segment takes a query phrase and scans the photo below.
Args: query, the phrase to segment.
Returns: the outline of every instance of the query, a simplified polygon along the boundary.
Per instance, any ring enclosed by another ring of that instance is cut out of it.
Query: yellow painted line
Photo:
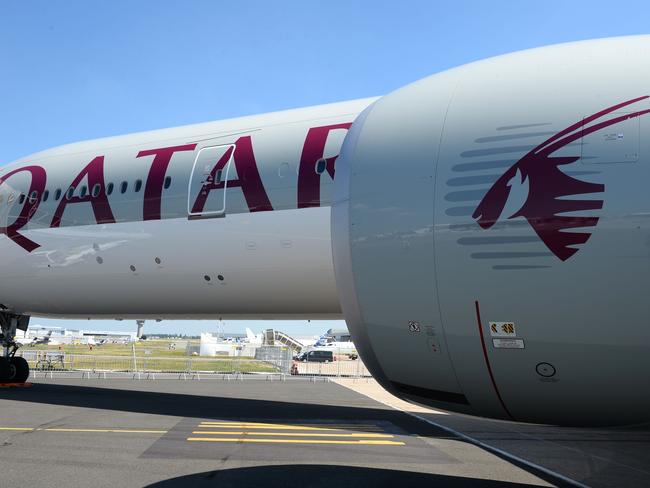
[[[379,428],[379,426],[375,424],[349,423],[294,423],[290,424],[266,422],[233,421],[200,421],[201,424],[228,425],[240,425],[244,424],[249,425],[270,426],[281,425],[302,426],[327,428],[342,427],[360,427]]]
[[[226,442],[249,443],[282,443],[313,444],[330,444],[375,445],[385,445],[402,446],[406,443],[398,441],[378,440],[334,440],[282,439],[266,439],[244,438],[213,438],[189,437],[186,441],[195,442]]]
[[[307,422],[292,423],[272,422],[265,422],[243,421],[214,421],[204,420],[199,422],[201,423],[220,424],[224,425],[231,424],[239,424],[262,425],[293,425],[326,427],[333,426],[371,426],[375,427],[375,424],[349,423],[329,423]]]
[[[37,429],[49,432],[53,432],[90,433],[141,433],[160,434],[164,434],[168,432],[167,430],[155,430],[133,429],[98,429],[86,428],[88,429],[80,428],[47,428],[43,429]]]
[[[325,432],[351,431],[360,432],[371,432],[384,433],[385,431],[381,429],[372,429],[344,428],[326,428],[314,427],[292,426],[277,425],[275,426],[262,426],[240,425],[211,425],[199,424],[197,428],[220,429],[232,429],[264,431],[265,430],[281,430],[304,431],[312,431],[316,432],[320,431]]]
[[[342,433],[338,434],[328,433],[298,433],[276,432],[256,432],[234,431],[193,431],[192,434],[196,434],[209,435],[213,434],[218,435],[258,435],[272,436],[311,437],[353,437],[386,438],[393,438],[394,436],[390,434],[366,433]]]
[[[20,427],[0,427],[0,431],[33,431],[56,432],[77,432],[100,433],[150,433],[163,434],[169,432],[166,430],[156,430],[134,429],[103,429],[81,428],[42,428]]]
[[[198,427],[219,428],[228,428],[251,429],[266,429],[289,430],[320,431],[352,430],[360,430],[358,424],[357,426],[343,427],[318,427],[302,425],[272,424],[254,424],[242,423],[238,424],[212,423],[205,423],[201,422]],[[374,429],[367,429],[370,430],[382,432],[384,430]]]

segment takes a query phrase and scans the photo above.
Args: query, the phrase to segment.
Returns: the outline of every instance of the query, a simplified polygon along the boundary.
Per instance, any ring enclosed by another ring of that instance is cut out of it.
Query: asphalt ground
[[[467,435],[481,442],[538,465],[590,487],[597,488],[615,487],[620,488],[633,488],[650,487],[650,425],[645,425],[611,428],[573,428],[504,422],[453,414],[444,416],[420,413],[419,415],[436,423]]]
[[[650,424],[611,428],[574,428],[528,424],[480,418],[423,408],[401,401],[385,391],[372,379],[342,379],[335,380],[340,384],[401,410],[406,411],[439,427],[469,438],[473,442],[487,449],[506,453],[508,458],[515,458],[572,481],[575,485],[599,488],[614,487],[633,488],[650,486]]]
[[[489,487],[565,486],[545,474],[511,462],[459,438],[449,432],[334,383],[290,378],[283,382],[247,378],[243,381],[201,380],[63,379],[37,379],[31,388],[0,388],[0,487],[113,487],[120,486],[300,487],[419,486],[462,487],[468,486]]]

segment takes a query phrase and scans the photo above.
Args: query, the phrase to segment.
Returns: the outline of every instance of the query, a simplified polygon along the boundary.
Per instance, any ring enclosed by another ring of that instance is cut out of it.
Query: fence
[[[190,357],[112,356],[85,354],[73,354],[57,351],[49,351],[19,350],[18,354],[25,358],[34,372],[79,371],[84,372],[161,373],[196,374],[243,374],[311,376],[348,377],[370,377],[369,372],[360,360],[339,360],[328,363],[297,362],[290,360],[259,360],[243,357],[211,358]]]

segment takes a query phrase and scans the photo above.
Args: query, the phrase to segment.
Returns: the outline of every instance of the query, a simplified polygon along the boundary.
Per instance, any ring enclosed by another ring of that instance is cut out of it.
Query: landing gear
[[[23,383],[29,378],[29,366],[26,360],[21,357],[16,356],[9,358],[0,358],[0,383]]]
[[[18,329],[26,331],[29,323],[29,316],[16,315],[5,312],[0,312],[0,346],[2,349],[2,354],[0,357],[0,383],[24,383],[29,376],[29,365],[25,359],[15,355],[19,345],[15,340],[16,330]]]
[[[22,357],[15,356],[9,360],[10,372],[12,375],[10,378],[10,382],[19,383],[24,383],[28,379],[30,372],[29,365],[27,361]]]
[[[9,361],[6,358],[2,357],[4,358],[0,358],[0,383],[7,382],[8,378],[10,378],[11,374],[11,370]]]

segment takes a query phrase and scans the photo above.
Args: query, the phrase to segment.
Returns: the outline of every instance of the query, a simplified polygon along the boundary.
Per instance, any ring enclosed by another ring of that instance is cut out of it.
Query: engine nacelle
[[[380,99],[358,116],[346,138],[337,164],[331,222],[336,279],[344,316],[363,360],[382,385],[399,396],[421,404],[474,415],[522,421],[574,425],[623,424],[650,420],[650,335],[648,285],[650,274],[650,147],[650,72],[647,55],[650,50],[650,36],[641,36],[574,43],[521,52],[471,64],[420,80]]]

